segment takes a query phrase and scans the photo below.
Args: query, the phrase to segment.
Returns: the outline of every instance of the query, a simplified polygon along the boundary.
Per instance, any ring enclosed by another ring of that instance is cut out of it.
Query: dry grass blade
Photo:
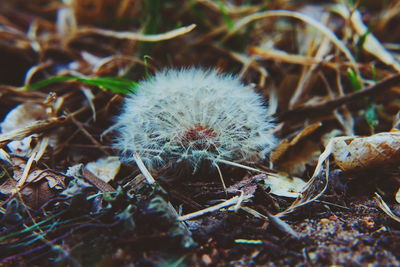
[[[349,60],[353,68],[357,74],[360,74],[358,66],[356,61],[349,49],[345,45],[341,40],[337,38],[335,34],[326,26],[320,22],[314,19],[307,15],[303,14],[299,12],[284,10],[272,10],[270,11],[260,12],[252,14],[243,18],[236,22],[231,31],[225,36],[225,40],[241,29],[243,27],[254,21],[267,18],[274,17],[286,17],[295,18],[300,20],[314,27],[327,37],[330,40],[344,53]]]
[[[0,160],[2,160],[10,164],[12,164],[10,155],[3,149],[0,149]]]
[[[249,53],[254,54],[266,59],[270,59],[294,64],[306,65],[310,65],[319,64],[327,65],[333,68],[337,68],[338,67],[334,64],[327,62],[326,62],[322,59],[308,56],[296,55],[290,54],[283,51],[278,50],[274,49],[270,49],[268,50],[253,46],[249,48]]]
[[[134,156],[135,161],[138,167],[149,184],[155,184],[156,182],[154,178],[150,173],[146,167],[142,160],[137,152],[135,152],[133,156]]]
[[[326,170],[325,180],[324,184],[324,188],[317,193],[314,192],[319,182],[319,177],[322,172],[323,168],[323,164],[329,157],[332,153],[333,146],[333,142],[331,140],[326,147],[324,151],[320,156],[316,167],[313,175],[306,185],[303,191],[297,199],[285,210],[275,215],[278,217],[282,217],[287,215],[293,212],[299,208],[308,204],[318,199],[324,193],[327,188],[328,184],[329,174],[329,170]],[[329,165],[327,162],[327,168]]]
[[[24,85],[25,86],[29,86],[30,83],[33,76],[40,71],[52,65],[53,63],[50,61],[46,61],[48,62],[41,63],[37,65],[30,68],[27,72],[25,76]]]
[[[156,42],[171,39],[185,34],[193,30],[196,26],[195,24],[191,24],[191,25],[178,28],[161,34],[147,35],[138,33],[128,32],[120,32],[109,30],[94,28],[81,28],[77,30],[77,35],[96,34],[109,37],[120,39],[124,39],[140,41],[152,42]]]
[[[60,116],[62,117],[52,118],[47,120],[43,120],[35,122],[34,124],[6,133],[0,135],[0,147],[4,146],[8,143],[15,140],[20,140],[32,134],[38,133],[42,133],[55,128],[58,127],[66,122],[68,118],[67,116]]]
[[[236,196],[223,202],[216,205],[211,206],[202,210],[197,211],[192,213],[180,216],[178,218],[179,221],[183,221],[192,219],[203,215],[209,213],[217,211],[223,208],[232,206],[244,201],[252,197],[251,195],[247,195],[245,196]]]
[[[361,48],[373,55],[384,63],[392,67],[397,71],[400,71],[400,64],[393,56],[381,43],[374,35],[375,34],[370,33],[368,27],[364,23],[360,11],[356,10],[351,11],[347,9],[344,5],[337,5],[336,7],[340,15],[341,15],[346,19],[350,19],[351,25],[354,30],[360,37],[365,36],[364,42]]]
[[[31,99],[35,97],[45,99],[48,95],[45,93],[37,91],[31,91],[21,90],[21,88],[12,86],[4,85],[0,85],[0,89],[1,93],[0,95],[7,93],[22,97],[27,97]]]
[[[299,237],[298,233],[293,230],[289,225],[278,217],[267,212],[267,216],[264,215],[253,209],[246,207],[241,207],[241,209],[256,217],[266,219],[264,220],[270,221],[280,230],[283,232],[288,234],[297,239],[299,239]]]
[[[218,172],[223,188],[226,193],[227,189],[223,176],[223,175],[217,163],[212,164],[215,166]]]
[[[250,69],[252,69],[258,72],[260,76],[259,80],[258,85],[261,88],[265,87],[267,77],[269,76],[268,71],[263,67],[258,64],[254,55],[250,57],[247,55],[230,50],[228,50],[223,47],[217,45],[213,45],[214,48],[228,55],[233,59],[239,62],[243,65],[242,69],[239,74],[239,77],[243,77],[246,72]]]
[[[258,169],[251,167],[238,163],[225,160],[221,159],[220,159],[208,158],[213,161],[236,167],[244,169],[251,171],[263,173],[268,173],[268,172]]]
[[[18,181],[17,186],[17,192],[19,192],[26,181],[28,177],[30,171],[33,165],[40,160],[40,159],[43,155],[47,147],[49,142],[49,138],[47,137],[43,137],[35,147],[32,152],[31,156],[28,160],[23,172],[21,179]]]
[[[400,223],[400,217],[394,214],[390,208],[385,202],[382,198],[378,193],[375,193],[375,194],[374,198],[380,208],[391,218],[396,221]]]
[[[35,146],[36,147],[32,150],[32,154],[29,158],[24,169],[21,179],[19,180],[17,185],[16,192],[20,191],[21,188],[24,184],[27,178],[32,166],[34,163],[34,158],[36,157],[40,145],[39,144]]]
[[[393,67],[396,71],[400,71],[400,65],[398,61],[389,53],[379,41],[372,33],[368,33],[368,29],[363,23],[362,18],[360,12],[356,9],[351,16],[351,20],[353,27],[360,36],[367,34],[366,39],[362,47],[366,51],[375,56],[384,63],[388,65]]]

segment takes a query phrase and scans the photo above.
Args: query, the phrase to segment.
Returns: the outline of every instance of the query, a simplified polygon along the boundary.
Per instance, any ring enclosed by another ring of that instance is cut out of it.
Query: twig
[[[228,207],[236,204],[240,201],[242,201],[251,197],[251,195],[248,195],[243,197],[239,196],[236,196],[223,202],[213,206],[211,206],[202,210],[201,210],[178,217],[178,220],[181,221],[189,220],[203,215],[207,213],[213,212],[221,209],[225,207]]]
[[[289,225],[278,217],[274,215],[273,215],[266,211],[267,215],[264,215],[257,211],[253,209],[246,207],[241,207],[241,209],[251,214],[256,217],[265,219],[265,220],[269,221],[275,225],[278,229],[285,233],[289,234],[294,237],[294,238],[299,239],[299,237],[298,233],[293,230]]]
[[[396,74],[385,79],[374,85],[368,87],[362,90],[351,93],[345,95],[329,101],[322,103],[314,105],[302,106],[282,113],[277,115],[277,120],[280,121],[292,120],[293,119],[299,120],[308,117],[317,116],[328,113],[340,106],[346,104],[359,100],[366,96],[370,96],[382,93],[387,90],[396,85],[400,84],[400,74]]]
[[[108,156],[112,155],[107,151],[102,148],[102,144],[94,138],[92,134],[85,128],[81,122],[77,120],[73,117],[71,117],[72,122],[73,122],[82,133],[90,139],[90,140],[96,147],[97,148],[101,150]]]
[[[98,189],[102,192],[105,193],[112,192],[116,192],[116,190],[110,185],[104,181],[99,178],[94,174],[87,169],[85,168],[83,172],[83,177]]]

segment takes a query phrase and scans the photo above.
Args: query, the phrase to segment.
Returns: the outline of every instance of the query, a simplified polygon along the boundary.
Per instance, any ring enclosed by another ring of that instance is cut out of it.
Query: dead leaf
[[[86,169],[88,170],[102,180],[107,183],[113,180],[118,173],[120,169],[121,163],[118,157],[105,157],[97,160],[97,161],[86,164]]]
[[[350,170],[370,168],[397,162],[400,161],[400,132],[385,132],[366,137],[337,137],[332,139],[333,145],[332,153],[334,156],[336,164],[343,170]]]
[[[314,141],[308,137],[316,132],[320,128],[322,124],[319,122],[308,126],[299,133],[290,141],[286,139],[281,142],[271,155],[271,159],[276,166],[281,170],[288,172],[295,175],[302,175],[305,169],[305,165],[313,161],[316,161],[320,153],[320,144]]]
[[[283,173],[279,173],[273,174],[271,173],[267,175],[263,174],[257,176],[257,180],[262,180],[264,183],[266,188],[270,188],[272,194],[285,197],[293,198],[297,198],[304,189],[307,183],[301,179],[296,177],[292,177],[287,174]]]
[[[33,103],[25,103],[17,106],[8,113],[4,120],[0,125],[2,134],[8,133],[24,127],[32,125],[38,120],[42,120],[47,118],[45,107],[41,105]],[[11,152],[12,153],[18,156],[27,156],[31,153],[33,145],[36,135],[31,135],[19,140],[14,140],[8,143],[8,147]]]
[[[47,118],[47,114],[43,105],[32,103],[25,103],[17,106],[8,113],[3,121],[0,125],[2,133],[10,132],[20,128],[26,126],[33,124],[36,120],[42,120]]]
[[[54,190],[60,190],[65,189],[64,176],[50,170],[36,169],[29,173],[26,182],[26,186],[19,191],[22,196],[22,198],[26,205],[34,209],[38,208],[45,203],[56,196],[57,192]],[[24,159],[17,157],[12,157],[10,158],[12,165],[13,175],[10,177],[0,185],[0,192],[8,196],[12,196],[16,191],[18,187],[18,181],[22,178],[26,163]]]
[[[235,193],[241,190],[245,195],[254,195],[255,192],[257,188],[257,185],[256,180],[259,178],[264,178],[265,176],[265,174],[259,174],[261,175],[256,175],[242,180],[227,188],[226,191],[229,192]]]

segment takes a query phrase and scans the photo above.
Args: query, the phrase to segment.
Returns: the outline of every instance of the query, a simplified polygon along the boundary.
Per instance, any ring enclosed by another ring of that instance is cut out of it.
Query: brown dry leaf
[[[257,185],[256,180],[262,178],[263,178],[267,175],[263,174],[259,174],[242,180],[235,184],[227,188],[226,191],[227,192],[238,193],[236,192],[241,191],[246,195],[254,195],[255,192],[257,188]]]
[[[343,170],[349,170],[370,168],[400,161],[400,132],[385,132],[366,137],[337,137],[332,139],[333,145],[333,149],[332,153],[334,156],[336,164]]]
[[[54,190],[65,189],[64,176],[48,170],[43,170],[38,168],[29,173],[26,182],[27,184],[20,192],[26,205],[34,209],[38,208],[45,203],[56,196],[56,192]],[[24,159],[17,157],[11,157],[11,160],[13,172],[13,176],[0,185],[0,193],[10,196],[15,193],[18,187],[18,181],[22,178],[26,163]]]
[[[49,182],[49,187],[54,188],[60,189],[65,187],[64,182],[63,184],[64,178],[64,176],[56,174],[53,172],[47,170],[43,170],[38,168],[30,172],[26,180],[27,183],[32,182],[36,182],[40,180],[45,179]],[[18,157],[12,157],[11,159],[13,166],[13,178],[15,181],[19,181],[23,175],[24,170],[26,165],[26,161],[22,158]]]
[[[308,137],[314,133],[323,125],[319,122],[313,124],[308,126],[295,136],[291,141],[284,139],[273,152],[271,156],[271,159],[278,168],[292,174],[302,174],[305,168],[305,164],[315,159],[319,156],[320,152],[320,145],[309,138]]]

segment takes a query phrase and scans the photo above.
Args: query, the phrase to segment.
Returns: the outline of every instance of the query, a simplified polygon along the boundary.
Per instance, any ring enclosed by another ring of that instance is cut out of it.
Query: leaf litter
[[[8,265],[98,265],[110,266],[183,264],[199,266],[294,265],[398,264],[400,255],[399,214],[399,144],[398,135],[399,93],[398,14],[397,2],[293,1],[188,1],[184,3],[154,0],[138,1],[49,1],[3,1],[0,5],[0,104],[1,123],[0,144],[0,263]],[[224,72],[238,74],[243,84],[248,84],[267,101],[277,124],[274,133],[280,140],[270,159],[259,162],[234,162],[221,158],[214,169],[201,164],[195,174],[181,169],[149,170],[138,155],[134,155],[134,165],[119,162],[113,126],[125,94],[135,93],[139,82],[169,66],[215,68]]]

